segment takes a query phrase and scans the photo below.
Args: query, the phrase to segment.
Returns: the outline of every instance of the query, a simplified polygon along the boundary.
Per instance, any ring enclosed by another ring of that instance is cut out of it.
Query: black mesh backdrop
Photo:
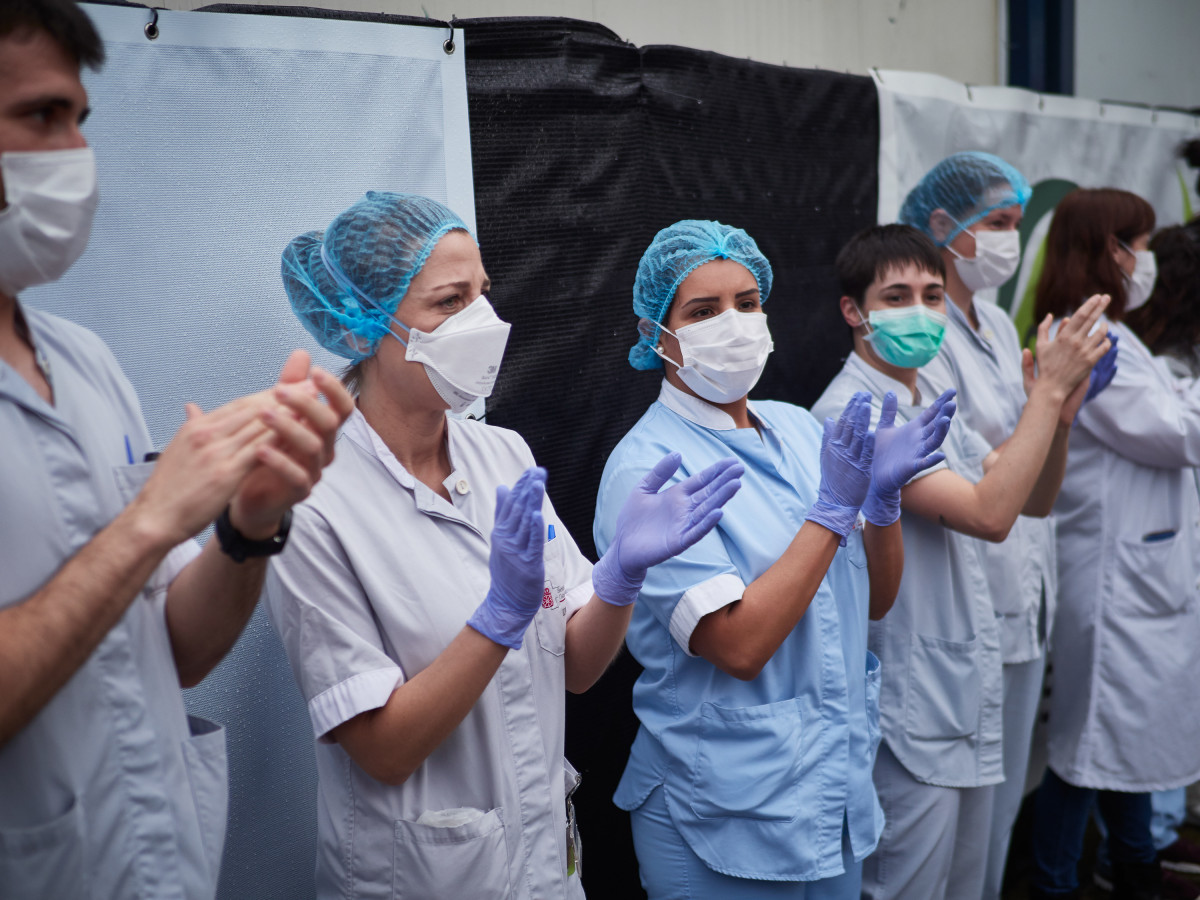
[[[868,78],[771,66],[675,47],[634,48],[601,26],[565,19],[479,19],[459,22],[466,29],[468,92],[479,238],[499,313],[514,324],[500,383],[489,403],[488,422],[520,431],[550,474],[549,491],[560,514],[586,553],[592,550],[590,537],[595,494],[606,455],[658,393],[659,375],[632,371],[625,356],[636,335],[630,292],[640,254],[657,230],[681,218],[712,218],[743,227],[757,240],[775,269],[775,286],[766,308],[777,348],[754,395],[811,404],[838,369],[851,344],[839,313],[833,259],[846,238],[876,220],[878,124],[875,89]],[[584,840],[584,881],[594,899],[640,896],[627,816],[610,803],[636,728],[629,699],[638,666],[625,654],[589,693],[568,698],[567,754],[586,777],[577,799]]]

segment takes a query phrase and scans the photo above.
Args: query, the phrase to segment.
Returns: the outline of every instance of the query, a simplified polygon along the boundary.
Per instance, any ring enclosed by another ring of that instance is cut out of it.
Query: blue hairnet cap
[[[282,254],[281,273],[288,299],[299,320],[322,347],[355,363],[373,355],[390,328],[391,317],[438,241],[450,230],[470,230],[454,212],[435,200],[412,194],[372,191],[335,218],[326,230],[305,233],[293,239]]]
[[[997,156],[984,152],[972,151],[956,153],[944,159],[928,172],[906,197],[899,214],[899,222],[917,228],[943,246],[953,240],[958,234],[996,209],[1019,205],[1023,211],[1031,196],[1032,190],[1026,178],[1014,167]],[[937,241],[930,228],[930,215],[939,207],[956,219],[957,225],[942,241]]]
[[[773,276],[771,266],[754,241],[744,230],[709,220],[682,220],[658,232],[640,260],[633,290],[633,309],[638,316],[656,323],[649,334],[642,334],[629,352],[628,361],[637,370],[662,369],[663,363],[654,351],[660,334],[660,326],[680,285],[693,270],[706,263],[718,259],[730,259],[744,266],[755,278],[762,301],[766,301],[771,289]]]

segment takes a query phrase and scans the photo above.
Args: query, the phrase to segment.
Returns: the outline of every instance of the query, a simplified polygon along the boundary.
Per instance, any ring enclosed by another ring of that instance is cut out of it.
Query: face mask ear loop
[[[853,327],[863,327],[867,328],[867,335],[873,333],[873,329],[869,324],[868,318],[864,315],[857,302],[852,300],[854,307],[860,318],[860,322],[859,325]]]
[[[668,357],[660,350],[657,343],[651,344],[652,351],[663,360],[672,364],[679,370],[683,366]],[[653,322],[654,325],[663,332],[667,333],[678,340],[678,336],[664,325],[657,322]]]
[[[322,241],[320,252],[321,260],[326,271],[335,282],[344,290],[352,294],[372,309],[382,314],[401,328],[407,334],[411,333],[411,329],[394,316],[386,312],[379,303],[359,289],[348,277],[327,251],[327,245]],[[392,331],[391,333],[407,348],[408,342]]]

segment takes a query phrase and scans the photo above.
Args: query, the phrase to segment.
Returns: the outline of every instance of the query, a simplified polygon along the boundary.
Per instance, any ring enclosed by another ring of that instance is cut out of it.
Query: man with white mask
[[[0,7],[0,452],[0,820],[0,894],[8,898],[210,898],[215,894],[224,834],[226,797],[223,730],[186,714],[179,687],[197,684],[232,646],[256,603],[269,555],[283,549],[291,505],[306,496],[332,455],[332,437],[353,403],[333,377],[310,368],[302,352],[288,359],[277,387],[205,414],[189,403],[186,423],[156,461],[135,393],[98,337],[68,321],[31,309],[17,299],[24,289],[59,278],[85,248],[97,199],[95,161],[79,128],[88,110],[79,66],[101,64],[103,48],[87,16],[71,0],[11,0]],[[216,518],[218,535],[202,551],[189,539]]]
[[[648,572],[626,642],[644,670],[634,689],[634,707],[641,724],[614,801],[630,812],[642,883],[652,900],[667,898],[769,900],[858,900],[863,859],[874,850],[884,821],[870,777],[878,739],[879,660],[867,649],[867,621],[887,614],[901,578],[900,487],[916,473],[937,465],[953,408],[948,394],[903,428],[886,419],[870,434],[867,395],[848,396],[822,425],[807,411],[790,403],[747,400],[774,346],[763,309],[774,280],[770,263],[747,232],[712,220],[683,220],[659,231],[641,258],[632,295],[641,335],[628,356],[634,369],[663,373],[659,397],[612,451],[601,480],[594,529],[598,549],[616,542],[620,500],[669,446],[684,456],[679,479],[731,453],[745,465],[742,489],[715,530],[690,549]]]
[[[946,267],[947,329],[940,353],[920,371],[937,389],[957,388],[961,418],[996,450],[1013,435],[1027,402],[1023,380],[1021,341],[1008,314],[994,303],[975,298],[977,292],[998,288],[1016,274],[1020,261],[1019,223],[1033,191],[1022,174],[999,157],[983,152],[960,152],[947,157],[928,172],[906,197],[898,219],[924,232],[938,245]],[[981,544],[987,578],[998,619],[1003,670],[1003,745],[1004,779],[994,790],[987,864],[983,900],[999,900],[1010,835],[1023,797],[1033,729],[1043,681],[1047,635],[1057,588],[1053,518],[1021,515],[1003,542]],[[1116,352],[1115,345],[1092,381],[1089,397],[1111,380]]]

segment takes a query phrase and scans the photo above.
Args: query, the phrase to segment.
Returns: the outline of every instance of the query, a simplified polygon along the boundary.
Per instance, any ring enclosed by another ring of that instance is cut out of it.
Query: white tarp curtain
[[[1200,211],[1194,189],[1196,174],[1177,157],[1182,141],[1200,136],[1200,117],[1054,95],[1043,95],[1017,88],[969,86],[932,74],[884,70],[874,72],[880,103],[879,222],[894,222],[905,195],[931,167],[950,153],[979,149],[998,155],[1017,167],[1036,189],[1027,212],[1026,245],[1019,277],[998,295],[999,302],[1012,313],[1021,331],[1032,315],[1030,279],[1054,204],[1071,187],[1118,187],[1141,195],[1155,208],[1159,226],[1181,223],[1188,211]]]
[[[419,192],[448,203],[472,228],[475,221],[462,33],[456,32],[456,54],[443,52],[447,29],[304,18],[159,11],[159,38],[148,41],[143,29],[151,14],[145,9],[84,5],[104,38],[108,59],[101,72],[84,74],[93,113],[84,130],[98,157],[101,201],[88,251],[62,282],[23,294],[23,302],[67,317],[94,330],[109,344],[137,389],[154,440],[163,445],[183,420],[183,402],[193,399],[206,409],[271,383],[291,347],[305,347],[327,368],[342,362],[317,348],[287,306],[279,275],[279,253],[293,235],[320,227],[369,189]],[[311,727],[285,659],[260,610],[229,659],[187,698],[190,709],[227,725],[231,773],[230,819],[220,897],[293,900],[314,894],[315,778]]]

